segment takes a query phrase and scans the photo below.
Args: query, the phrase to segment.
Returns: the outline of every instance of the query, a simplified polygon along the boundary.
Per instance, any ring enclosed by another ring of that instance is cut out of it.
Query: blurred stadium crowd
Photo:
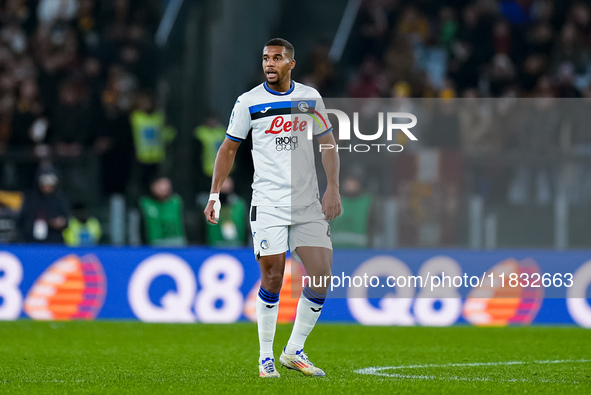
[[[329,97],[394,97],[404,95],[412,97],[500,97],[504,95],[530,96],[579,97],[587,94],[591,80],[591,12],[589,2],[576,0],[421,0],[415,1],[391,0],[366,0],[362,3],[349,43],[349,61],[358,72],[348,79],[344,90],[342,70],[330,63],[327,46],[317,45],[304,80],[318,87],[322,94]]]
[[[123,192],[127,183],[126,170],[129,166],[124,162],[132,157],[132,136],[129,124],[129,116],[136,108],[135,97],[139,91],[153,89],[158,75],[158,59],[153,42],[153,33],[159,20],[159,9],[150,9],[150,2],[123,0],[100,2],[93,0],[5,0],[0,7],[0,141],[2,153],[11,156],[20,156],[18,166],[12,166],[10,161],[3,161],[2,188],[21,189],[30,187],[39,161],[55,161],[64,173],[72,172],[71,177],[63,177],[63,181],[72,180],[67,189],[83,189],[88,187],[84,182],[85,177],[72,171],[69,159],[78,158],[90,149],[104,157],[105,173],[103,191],[107,193]]]
[[[144,111],[154,112],[155,91],[159,73],[159,58],[153,38],[160,19],[160,2],[129,0],[2,0],[0,4],[0,117],[1,189],[14,191],[36,190],[37,181],[48,171],[58,174],[61,188],[67,192],[67,200],[76,206],[96,203],[101,196],[129,192],[131,173],[143,182],[156,171],[135,170],[144,168],[134,153],[133,118]],[[30,240],[27,235],[21,234],[21,240]]]
[[[0,0],[0,190],[24,192],[32,188],[37,204],[44,204],[42,183],[57,183],[50,175],[59,177],[60,202],[57,217],[73,217],[69,207],[75,207],[82,225],[88,222],[90,206],[102,220],[109,196],[121,195],[141,212],[143,241],[157,245],[196,243],[234,245],[247,243],[245,208],[249,193],[235,193],[232,182],[226,197],[235,211],[227,213],[227,226],[213,232],[201,224],[198,231],[185,232],[183,202],[191,209],[204,198],[174,195],[172,185],[161,180],[180,167],[165,160],[170,143],[174,144],[175,130],[166,119],[162,91],[163,62],[153,39],[164,8],[160,0]],[[330,44],[310,43],[308,59],[299,59],[296,75],[301,82],[316,86],[324,97],[379,98],[464,98],[427,118],[439,128],[426,128],[420,139],[420,147],[460,151],[467,164],[471,155],[497,154],[511,150],[548,155],[554,148],[583,155],[591,154],[591,133],[586,132],[585,107],[579,108],[579,117],[561,118],[560,108],[549,102],[536,102],[518,111],[515,102],[473,101],[477,98],[591,98],[591,7],[587,1],[569,0],[363,0],[343,59],[337,65],[330,60]],[[456,196],[461,188],[522,204],[551,202],[554,179],[562,175],[548,170],[547,165],[506,168],[473,164],[467,186],[464,179],[452,182]],[[225,122],[209,115],[194,132],[199,192],[208,192],[212,157],[224,136]],[[49,241],[48,237],[28,239],[24,233],[44,232],[36,221],[40,214],[35,210],[27,221],[19,216],[20,235],[8,232],[9,224],[0,219],[0,232],[4,241],[26,240]],[[5,219],[23,203],[13,195],[3,192],[0,198]],[[589,186],[576,196],[582,201],[591,196],[591,181],[576,174],[573,184]],[[344,169],[344,176],[356,180],[355,190],[366,188],[359,169]],[[531,119],[516,119],[508,128],[498,123],[509,118],[511,113],[531,114]],[[46,227],[63,232],[69,222],[47,218]],[[395,192],[401,196],[422,188],[409,184]],[[168,211],[168,224],[158,220],[157,210]],[[170,234],[164,237],[148,226],[166,227]],[[94,223],[95,237],[84,236],[96,244],[102,239]],[[514,185],[526,185],[528,177],[534,185],[530,192]],[[371,202],[364,198],[362,207],[369,217]],[[31,199],[24,195],[24,207],[30,207]],[[358,226],[360,234],[367,232],[367,224]],[[278,35],[289,37],[289,32],[278,31]],[[402,158],[399,167],[408,167]]]

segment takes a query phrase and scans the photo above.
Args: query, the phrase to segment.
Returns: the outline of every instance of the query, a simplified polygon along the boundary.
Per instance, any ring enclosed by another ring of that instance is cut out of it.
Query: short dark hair
[[[294,60],[295,50],[292,44],[286,40],[281,38],[274,38],[270,40],[265,44],[265,47],[270,46],[279,46],[284,47],[288,55]]]

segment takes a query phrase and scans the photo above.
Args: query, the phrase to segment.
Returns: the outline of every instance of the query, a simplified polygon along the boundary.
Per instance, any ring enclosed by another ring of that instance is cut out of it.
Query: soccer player
[[[319,280],[331,275],[332,253],[329,222],[341,213],[341,202],[338,183],[339,175],[339,160],[337,150],[322,150],[322,163],[329,183],[320,204],[318,186],[314,162],[313,141],[308,138],[308,127],[320,144],[336,145],[330,124],[326,116],[322,99],[315,89],[291,80],[291,70],[295,67],[294,48],[287,40],[276,38],[267,42],[263,50],[262,65],[266,81],[240,96],[235,104],[224,140],[216,156],[210,198],[204,213],[210,223],[216,224],[220,205],[219,194],[223,182],[231,170],[237,149],[248,133],[252,132],[252,155],[255,169],[250,219],[255,254],[261,270],[261,285],[257,299],[256,310],[260,348],[259,377],[278,377],[273,352],[273,342],[278,314],[279,295],[282,285],[287,249],[295,259],[302,262],[311,281],[304,289],[298,303],[296,318],[291,336],[280,357],[280,364],[309,376],[325,376],[324,372],[310,362],[303,350],[305,341],[319,318],[328,290],[327,284]]]

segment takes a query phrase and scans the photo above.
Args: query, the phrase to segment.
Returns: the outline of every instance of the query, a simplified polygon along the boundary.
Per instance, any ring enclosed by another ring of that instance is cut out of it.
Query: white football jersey
[[[321,96],[314,88],[292,81],[290,89],[282,94],[269,88],[266,82],[241,95],[235,103],[226,134],[227,138],[236,141],[242,141],[247,138],[249,132],[252,132],[252,154],[255,172],[252,187],[253,191],[252,206],[308,206],[319,199],[318,185],[314,160],[313,141],[308,138],[308,127],[312,128],[312,134],[317,137],[332,131]]]

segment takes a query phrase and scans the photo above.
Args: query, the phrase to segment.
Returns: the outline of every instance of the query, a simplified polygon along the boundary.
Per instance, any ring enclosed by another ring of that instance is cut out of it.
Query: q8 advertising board
[[[457,324],[487,326],[546,324],[567,324],[591,327],[591,251],[555,252],[528,250],[512,250],[488,252],[463,250],[336,250],[334,254],[332,277],[321,279],[308,278],[303,265],[288,258],[281,295],[279,322],[290,322],[294,319],[300,290],[304,284],[328,287],[329,294],[321,321],[356,322],[365,325],[448,326]],[[62,247],[14,246],[0,250],[0,319],[69,320],[118,319],[152,322],[177,322],[228,323],[255,319],[255,303],[260,281],[258,265],[250,249],[216,249],[201,247],[177,249],[129,248],[104,247],[89,249],[71,249]]]

